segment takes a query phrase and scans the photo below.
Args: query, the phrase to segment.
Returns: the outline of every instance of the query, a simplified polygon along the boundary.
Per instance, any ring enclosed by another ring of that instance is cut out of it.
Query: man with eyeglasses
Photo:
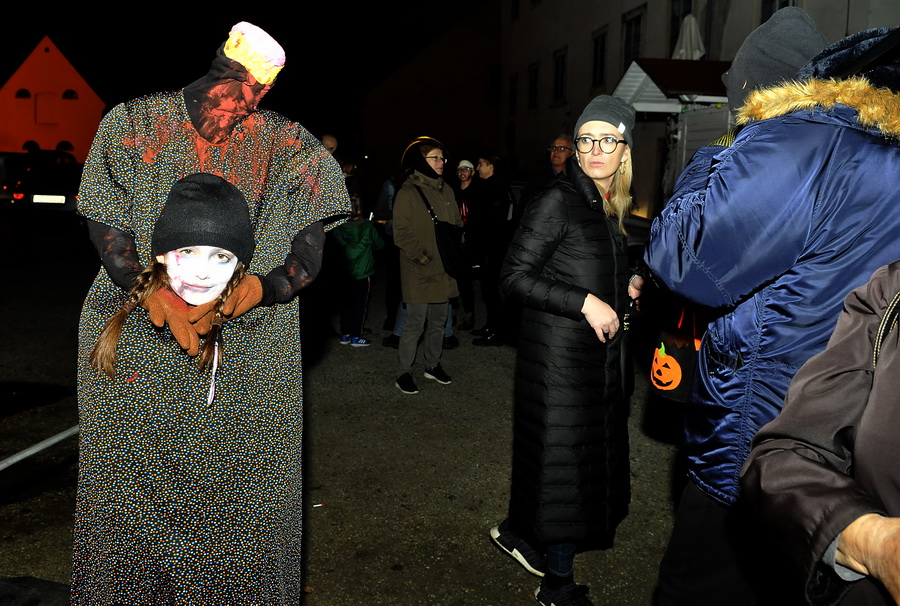
[[[572,136],[561,134],[553,140],[547,148],[549,155],[549,170],[543,170],[530,176],[526,182],[521,200],[525,203],[545,187],[557,174],[564,173],[568,159],[574,154],[574,146]]]
[[[552,144],[547,148],[550,155],[550,163],[553,174],[564,173],[565,169],[566,161],[573,155],[574,151],[573,142],[571,137],[563,135],[555,139]]]

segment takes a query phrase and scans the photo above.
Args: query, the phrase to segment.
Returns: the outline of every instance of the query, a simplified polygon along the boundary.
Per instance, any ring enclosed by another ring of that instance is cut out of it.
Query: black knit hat
[[[206,173],[198,173],[184,177],[172,186],[164,208],[154,227],[151,244],[152,253],[155,257],[180,248],[191,246],[212,246],[227,250],[235,255],[241,263],[248,267],[255,249],[254,231],[251,225],[247,201],[238,189],[221,177]]]
[[[799,7],[787,7],[777,11],[764,23],[750,33],[740,47],[728,71],[722,76],[727,92],[730,108],[734,113],[743,105],[747,95],[754,90],[770,87],[780,82],[796,79],[798,71],[827,45],[826,39],[810,16]]]
[[[632,105],[620,98],[606,95],[598,95],[587,105],[576,123],[574,134],[575,138],[584,124],[591,121],[601,121],[609,123],[617,128],[629,147],[634,148],[632,132],[635,124],[635,111]]]

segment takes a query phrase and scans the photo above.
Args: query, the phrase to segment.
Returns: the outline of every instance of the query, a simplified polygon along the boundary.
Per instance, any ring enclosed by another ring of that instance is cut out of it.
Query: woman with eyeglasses
[[[442,368],[441,359],[449,299],[459,295],[457,282],[446,272],[438,250],[434,224],[431,211],[437,219],[462,227],[462,221],[452,188],[443,181],[443,174],[448,152],[436,138],[419,137],[408,145],[401,159],[401,170],[393,207],[393,241],[400,251],[400,278],[403,304],[406,308],[406,317],[399,343],[399,359],[400,367],[395,384],[405,394],[415,394],[419,391],[412,374],[420,337],[424,336],[422,347],[425,368],[424,377],[443,385],[451,384],[451,378]]]
[[[626,516],[630,499],[629,465],[627,367],[623,367],[625,340],[623,324],[630,296],[628,260],[622,225],[631,203],[632,156],[634,108],[616,97],[600,96],[590,102],[578,120],[574,134],[576,153],[550,186],[529,202],[511,243],[501,274],[501,288],[506,297],[522,305],[516,374],[511,491],[507,518],[489,532],[494,542],[530,572],[543,578],[534,596],[541,605],[592,606],[587,587],[574,582],[575,552],[612,547],[616,527]]]

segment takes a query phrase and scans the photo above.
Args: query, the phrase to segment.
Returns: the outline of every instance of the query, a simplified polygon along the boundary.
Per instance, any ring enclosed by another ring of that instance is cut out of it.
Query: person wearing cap
[[[659,604],[752,604],[797,603],[803,600],[801,582],[784,578],[777,538],[766,533],[748,509],[739,476],[758,430],[779,415],[791,378],[808,359],[823,350],[833,330],[846,293],[864,284],[876,269],[900,257],[900,217],[895,175],[900,171],[898,66],[864,65],[856,61],[887,34],[884,30],[865,32],[829,46],[811,18],[798,7],[780,9],[742,43],[725,78],[730,104],[740,127],[731,145],[700,151],[683,172],[670,201],[652,226],[644,257],[655,284],[719,312],[702,339],[692,397],[685,409],[685,451],[688,475],[667,549],[660,566]],[[643,289],[646,281],[636,276],[634,287]]]
[[[456,279],[460,293],[459,302],[464,313],[457,328],[462,331],[470,331],[475,328],[475,297],[473,285],[477,262],[469,243],[469,236],[467,233],[464,242],[464,248],[469,259],[470,269],[469,275]],[[457,181],[454,191],[462,220],[465,232],[467,228],[470,210],[477,197],[477,180],[473,178],[475,173],[474,163],[466,159],[461,159],[458,164],[456,171]]]
[[[237,603],[297,604],[301,595],[301,490],[302,392],[298,292],[318,275],[326,230],[350,213],[350,204],[339,165],[310,132],[278,113],[258,108],[286,62],[282,47],[260,27],[241,21],[231,29],[206,74],[181,89],[150,94],[119,104],[103,117],[84,167],[77,205],[103,264],[86,297],[79,324],[78,397],[81,426],[81,478],[76,504],[72,604],[177,602],[188,604]],[[216,175],[231,184],[244,198],[255,245],[242,280],[227,289],[223,306],[195,305],[162,291],[148,297],[129,316],[124,328],[144,317],[157,325],[132,353],[119,350],[115,378],[90,365],[91,347],[158,253],[152,237],[173,185],[195,172]],[[199,344],[214,341],[218,332],[225,346],[218,363],[198,371]],[[121,464],[105,464],[115,452]],[[205,461],[194,456],[207,451]]]
[[[515,380],[515,396],[511,484],[507,518],[489,531],[494,544],[543,581],[535,593],[538,603],[592,606],[587,587],[574,581],[574,559],[577,551],[611,548],[618,523],[627,515],[630,498],[628,410],[623,349],[626,343],[621,324],[629,308],[628,261],[622,224],[631,204],[632,157],[635,114],[633,107],[619,98],[601,95],[591,101],[578,119],[574,134],[576,154],[569,160],[565,172],[530,202],[512,239],[501,273],[502,294],[522,306]]]

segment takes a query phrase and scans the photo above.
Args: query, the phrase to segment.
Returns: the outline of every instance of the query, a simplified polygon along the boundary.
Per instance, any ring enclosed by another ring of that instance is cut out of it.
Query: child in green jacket
[[[362,217],[359,198],[351,195],[353,215],[346,223],[332,230],[331,234],[342,255],[342,262],[347,278],[347,288],[340,318],[340,343],[344,345],[349,344],[354,347],[363,347],[371,345],[371,340],[365,339],[362,335],[371,287],[371,280],[375,270],[375,252],[384,249],[384,241],[372,223]]]

